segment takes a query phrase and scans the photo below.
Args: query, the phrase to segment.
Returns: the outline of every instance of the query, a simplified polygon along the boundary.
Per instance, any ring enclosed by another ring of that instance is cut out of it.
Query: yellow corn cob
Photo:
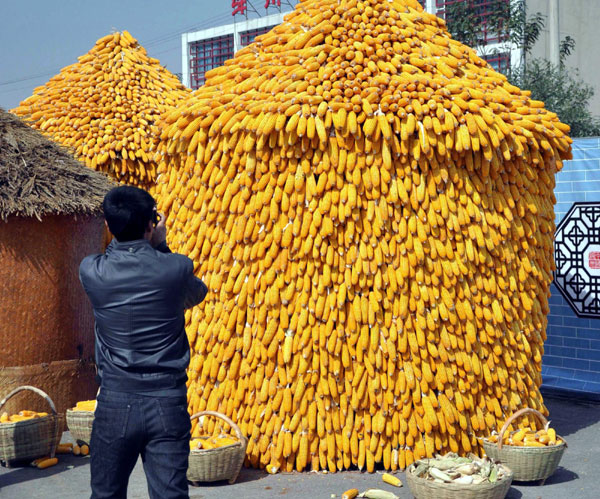
[[[382,480],[386,483],[394,486],[401,487],[402,485],[402,481],[397,477],[388,473],[384,473],[382,476]]]
[[[89,411],[94,412],[96,407],[96,400],[89,400],[87,401],[83,401],[77,402],[76,406],[72,409],[74,410],[79,411]]]
[[[58,458],[54,457],[52,458],[47,458],[40,461],[35,465],[38,469],[43,469],[56,465],[58,462]]]
[[[557,439],[555,430],[553,428],[549,428],[547,431],[548,439],[548,445],[553,445],[557,443]]]
[[[55,452],[58,454],[68,454],[72,453],[73,449],[73,444],[71,443],[65,443],[63,444],[59,444],[57,447]]]
[[[357,497],[359,493],[358,489],[354,488],[353,489],[349,489],[345,491],[342,495],[342,499],[353,499]]]

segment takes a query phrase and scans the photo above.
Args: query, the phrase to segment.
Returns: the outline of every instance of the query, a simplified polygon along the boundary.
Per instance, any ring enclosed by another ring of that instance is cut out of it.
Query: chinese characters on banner
[[[247,0],[232,0],[231,4],[232,8],[232,16],[235,16],[237,14],[246,15],[247,13],[248,4]],[[265,9],[267,9],[271,6],[281,7],[281,0],[265,0]]]
[[[232,0],[232,16],[234,16],[238,14],[246,15],[247,7],[247,0]]]

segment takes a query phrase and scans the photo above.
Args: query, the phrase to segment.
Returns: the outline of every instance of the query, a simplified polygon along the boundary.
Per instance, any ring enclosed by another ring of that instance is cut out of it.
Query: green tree
[[[481,8],[477,6],[475,0],[458,0],[446,7],[445,15],[449,31],[454,38],[469,46],[485,52],[486,48],[486,32],[488,36],[496,34],[503,50],[509,51],[511,46],[522,50],[524,54],[530,53],[545,25],[544,16],[538,12],[528,16],[525,0],[497,0],[486,6],[486,12],[484,16]]]
[[[522,88],[531,90],[533,99],[544,101],[547,108],[556,113],[561,121],[571,126],[571,136],[575,137],[600,135],[600,118],[593,116],[589,110],[589,103],[594,94],[594,89],[581,79],[577,71],[565,68],[565,60],[575,49],[575,40],[568,36],[560,43],[560,64],[556,66],[544,59],[533,59],[529,57],[545,25],[545,17],[539,12],[528,15],[525,0],[510,1],[504,0],[497,0],[488,6],[485,18],[476,7],[474,0],[460,0],[446,7],[445,16],[448,28],[454,38],[478,50],[484,56],[499,52],[510,52],[511,48],[521,49],[521,61],[511,61],[507,76],[512,83]],[[486,45],[485,32],[495,34],[500,45],[492,51]]]

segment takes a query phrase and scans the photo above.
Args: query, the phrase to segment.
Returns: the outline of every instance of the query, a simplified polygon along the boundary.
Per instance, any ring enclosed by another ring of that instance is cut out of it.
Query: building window
[[[270,31],[274,26],[270,26],[261,28],[245,31],[240,33],[240,47],[244,47],[250,44],[254,41],[257,36],[264,34]]]
[[[226,60],[233,57],[234,47],[233,34],[202,40],[189,43],[189,57],[190,87],[195,90],[204,84],[205,80],[205,73],[212,69],[223,65]]]
[[[445,9],[449,6],[453,4],[465,2],[469,4],[470,9],[476,18],[481,21],[482,41],[484,45],[503,42],[507,40],[501,38],[498,33],[489,28],[488,21],[498,10],[499,4],[504,4],[508,6],[511,0],[436,0],[436,8],[438,16],[445,18]]]
[[[510,63],[511,61],[510,56],[510,52],[505,52],[501,53],[497,53],[486,55],[480,56],[487,61],[490,66],[495,70],[504,74],[507,74],[510,67]]]

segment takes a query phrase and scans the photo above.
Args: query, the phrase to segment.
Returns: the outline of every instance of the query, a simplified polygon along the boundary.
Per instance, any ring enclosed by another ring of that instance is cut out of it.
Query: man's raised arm
[[[193,273],[193,265],[192,270],[188,276],[185,283],[184,296],[184,307],[187,309],[199,304],[205,299],[208,291],[207,287],[202,280],[196,277]]]

